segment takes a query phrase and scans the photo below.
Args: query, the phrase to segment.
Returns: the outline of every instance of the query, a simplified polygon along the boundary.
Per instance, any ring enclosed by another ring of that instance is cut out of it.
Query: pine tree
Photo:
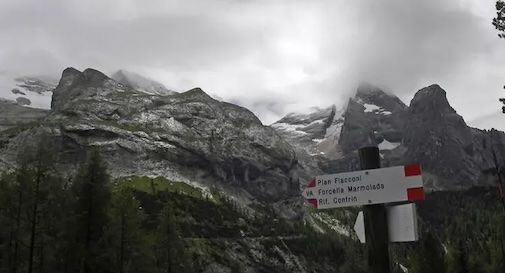
[[[90,154],[85,164],[81,166],[73,186],[77,197],[75,211],[77,218],[77,231],[78,241],[81,245],[83,254],[82,252],[81,270],[86,273],[95,272],[107,272],[111,269],[109,263],[107,254],[100,245],[104,243],[104,231],[109,223],[108,208],[110,202],[111,196],[109,184],[109,178],[105,164],[102,159],[98,150],[94,149]]]
[[[495,216],[494,225],[495,227],[493,232],[494,238],[492,256],[492,267],[498,272],[505,272],[505,213],[500,213]]]
[[[28,185],[30,184],[31,176],[26,163],[22,163],[21,167],[17,170],[16,175],[16,193],[17,197],[15,205],[15,213],[11,239],[12,243],[9,245],[13,245],[12,254],[10,261],[10,267],[12,273],[16,273],[19,265],[19,246],[21,242],[22,238],[22,224],[23,226],[22,217],[22,213],[26,204],[27,194],[29,189]]]
[[[456,244],[456,245],[451,247],[449,253],[449,257],[448,266],[449,272],[454,273],[467,273],[469,272],[468,257],[467,251],[463,241],[459,239]]]
[[[112,222],[111,229],[115,235],[115,249],[117,264],[117,272],[138,272],[143,269],[139,267],[140,261],[144,260],[142,239],[141,224],[144,217],[140,207],[140,203],[136,200],[132,190],[128,188],[123,187],[113,194],[111,214]]]
[[[15,220],[17,200],[16,187],[16,178],[14,174],[1,173],[0,178],[0,226],[4,228],[0,228],[0,253],[3,253],[0,256],[0,272],[12,272],[13,260],[13,244],[14,246],[16,232],[15,227]]]
[[[434,273],[445,273],[445,256],[442,244],[435,238],[431,232],[427,232],[424,237],[419,243],[417,248],[415,252],[411,258],[410,264],[410,268],[409,272],[418,273],[423,273],[427,272]]]
[[[51,156],[52,154],[49,148],[50,147],[44,137],[42,137],[34,155],[30,162],[33,170],[33,176],[32,194],[31,198],[32,204],[31,204],[30,229],[29,254],[28,267],[28,273],[32,273],[34,265],[35,253],[37,245],[40,213],[40,207],[46,200],[41,195],[41,191],[49,186],[48,184],[51,179],[52,173],[51,175],[53,160]],[[43,250],[40,254],[43,255]]]
[[[497,14],[495,18],[494,17],[492,23],[496,28],[500,33],[497,35],[501,38],[505,38],[505,1],[501,0],[497,0],[495,6]]]
[[[171,203],[166,203],[162,211],[160,216],[159,235],[161,244],[159,248],[160,252],[160,260],[163,261],[164,272],[169,273],[177,273],[192,272],[191,268],[191,264],[185,251],[183,241],[182,239],[176,223],[176,218],[173,211]]]

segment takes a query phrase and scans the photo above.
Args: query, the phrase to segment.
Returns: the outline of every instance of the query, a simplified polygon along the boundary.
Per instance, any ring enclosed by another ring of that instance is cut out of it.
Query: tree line
[[[28,148],[20,154],[17,169],[0,174],[0,272],[12,273],[23,272],[125,272],[204,272],[209,265],[217,263],[226,266],[234,272],[243,272],[243,268],[236,256],[226,253],[230,245],[240,246],[241,254],[250,251],[246,241],[255,238],[269,257],[278,257],[277,248],[283,248],[305,262],[307,267],[320,272],[366,272],[365,256],[362,246],[351,238],[334,233],[329,229],[324,233],[318,232],[303,219],[288,220],[280,218],[272,208],[255,207],[253,211],[246,209],[233,199],[221,195],[218,189],[211,189],[212,198],[192,193],[181,182],[173,193],[162,190],[161,184],[168,186],[161,179],[137,178],[138,188],[130,187],[127,180],[112,180],[107,173],[106,165],[98,150],[92,150],[84,163],[72,174],[61,174],[55,166],[51,145],[41,142],[36,147]],[[449,192],[431,193],[419,206],[423,234],[420,242],[392,247],[394,272],[403,272],[399,265],[405,266],[412,273],[430,272],[434,273],[501,272],[505,269],[505,216],[500,211],[494,191],[489,189],[472,189],[465,192]],[[336,210],[329,213],[344,224],[353,225],[355,210]],[[282,265],[269,269],[264,272],[287,272]]]
[[[65,177],[56,170],[50,146],[41,142],[36,148],[28,149],[19,156],[19,166],[15,171],[1,174],[0,182],[0,272],[81,272],[85,273],[98,272],[193,272],[191,262],[185,251],[184,242],[181,237],[170,202],[162,204],[162,209],[155,217],[156,226],[152,229],[143,228],[146,216],[132,189],[111,187],[105,164],[97,149],[92,150],[87,159],[72,177]]]

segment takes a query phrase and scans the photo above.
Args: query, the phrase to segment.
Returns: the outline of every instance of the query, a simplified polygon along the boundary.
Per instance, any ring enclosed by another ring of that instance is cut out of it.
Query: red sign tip
[[[317,199],[309,199],[307,200],[309,203],[310,204],[316,208],[318,208],[318,204]]]
[[[425,199],[425,195],[424,188],[422,187],[419,187],[415,188],[409,188],[407,189],[407,193],[408,201],[424,200]]]
[[[417,164],[413,164],[405,165],[404,168],[404,172],[406,177],[411,176],[416,176],[421,175],[421,165],[416,163]]]
[[[315,187],[316,186],[316,182],[315,178],[313,178],[308,182],[308,186],[306,186],[310,188],[311,187]]]

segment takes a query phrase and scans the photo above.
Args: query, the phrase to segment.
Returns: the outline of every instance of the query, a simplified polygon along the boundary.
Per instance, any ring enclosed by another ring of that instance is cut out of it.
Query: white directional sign
[[[304,190],[303,195],[308,201],[312,205],[319,209],[325,209],[341,207],[355,206],[394,202],[422,200],[425,196],[421,171],[421,167],[418,163],[413,165],[400,166],[343,173],[318,176],[310,181],[308,187]]]
[[[409,204],[395,205],[386,207],[388,227],[388,236],[390,242],[401,242],[418,241],[418,227],[416,209],[414,202]],[[365,243],[365,232],[363,212],[360,210],[356,219],[354,230],[361,243]]]

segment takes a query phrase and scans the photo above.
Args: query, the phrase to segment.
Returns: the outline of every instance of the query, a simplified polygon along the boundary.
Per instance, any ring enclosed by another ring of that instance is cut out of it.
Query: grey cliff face
[[[110,88],[111,90],[114,86],[121,87],[121,85],[111,80],[104,74],[96,70],[88,68],[83,73],[73,68],[68,68],[63,71],[62,76],[57,86],[54,90],[51,105],[51,109],[54,111],[59,111],[65,108],[68,103],[78,99],[90,97],[97,95],[99,91],[106,91]]]
[[[346,155],[364,146],[378,144],[387,141],[384,143],[397,143],[401,142],[406,106],[396,96],[387,94],[379,88],[363,84],[358,89],[355,97],[349,100],[346,111],[344,115],[344,122],[339,143]]]
[[[479,183],[482,178],[482,170],[492,167],[492,158],[491,151],[486,143],[493,143],[487,132],[468,127],[462,117],[450,106],[446,97],[446,93],[439,85],[432,85],[418,91],[411,102],[407,116],[409,121],[404,128],[405,136],[402,144],[408,149],[404,155],[405,161],[420,162],[426,170],[437,175],[446,182],[434,186],[443,188],[447,187],[452,188],[472,186]],[[497,136],[496,141],[500,142],[501,137]]]
[[[290,114],[271,125],[281,136],[288,140],[290,144],[294,147],[301,169],[299,173],[301,179],[301,186],[305,187],[308,180],[315,175],[324,173],[319,166],[329,159],[341,158],[341,150],[338,144],[341,129],[344,121],[343,116],[344,109],[337,109],[335,105],[326,108],[314,108],[310,113],[304,114]]]
[[[99,147],[108,162],[112,174],[116,176],[137,175],[161,175],[173,180],[199,184],[204,186],[221,185],[239,190],[244,190],[254,198],[267,201],[276,201],[298,195],[297,160],[293,148],[271,128],[263,125],[253,113],[246,109],[235,105],[214,100],[198,87],[183,93],[166,96],[147,94],[119,83],[96,70],[88,69],[82,72],[72,68],[67,68],[53,93],[52,110],[39,126],[26,130],[11,138],[1,148],[3,157],[1,162],[14,164],[16,149],[25,142],[42,132],[50,135],[62,165],[75,166],[91,147]]]
[[[460,189],[478,185],[494,183],[490,172],[494,165],[492,150],[499,151],[505,146],[505,133],[497,131],[486,131],[469,127],[450,105],[446,97],[445,91],[438,85],[432,85],[418,91],[408,107],[395,96],[386,93],[375,87],[368,85],[363,85],[358,88],[355,97],[350,99],[342,119],[341,131],[338,140],[336,157],[331,157],[327,154],[314,154],[310,157],[299,156],[302,165],[306,165],[310,162],[317,162],[319,169],[326,173],[332,173],[356,170],[360,167],[357,152],[360,147],[376,144],[380,148],[382,166],[391,166],[418,162],[422,164],[425,175],[425,185],[433,189]],[[501,154],[497,154],[499,164],[503,165],[504,159]],[[291,142],[300,141],[301,138],[291,138]]]
[[[274,128],[284,137],[289,140],[296,146],[311,155],[324,155],[331,156],[336,152],[335,148],[343,121],[342,116],[343,111],[336,108],[334,104],[330,107],[322,109],[316,108],[311,112],[307,114],[290,114],[271,125]]]

